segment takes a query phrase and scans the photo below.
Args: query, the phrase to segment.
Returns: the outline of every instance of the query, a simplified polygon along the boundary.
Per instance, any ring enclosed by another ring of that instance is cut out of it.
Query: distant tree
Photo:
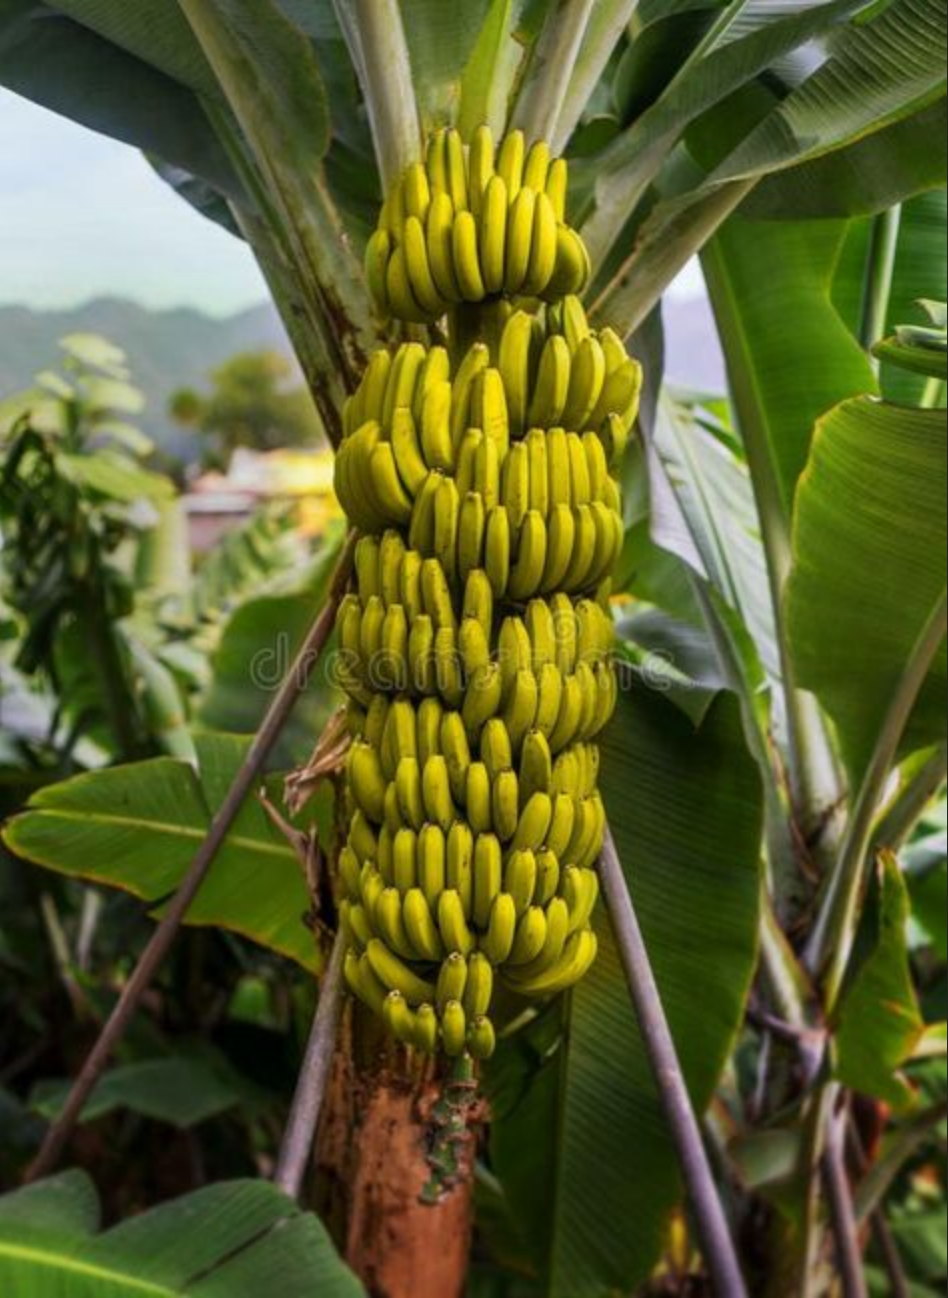
[[[235,448],[246,447],[264,451],[287,447],[318,445],[322,440],[320,423],[310,395],[304,387],[286,385],[293,372],[290,363],[278,353],[271,351],[239,353],[211,372],[211,391],[206,394],[191,388],[178,389],[169,399],[169,413],[179,424],[197,429],[207,440],[204,457],[207,461],[227,464]]]

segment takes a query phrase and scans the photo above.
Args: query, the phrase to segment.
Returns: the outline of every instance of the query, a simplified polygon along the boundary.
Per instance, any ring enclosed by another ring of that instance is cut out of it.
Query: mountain
[[[275,308],[267,302],[220,320],[189,308],[154,312],[123,298],[97,298],[73,310],[37,311],[18,306],[0,307],[0,398],[29,385],[35,372],[56,363],[58,339],[75,331],[101,334],[125,350],[135,380],[148,401],[139,423],[164,450],[186,459],[195,457],[194,437],[167,416],[168,397],[181,386],[204,387],[210,371],[237,352],[270,349],[292,358],[292,351]],[[675,382],[701,391],[723,392],[725,387],[723,363],[710,309],[706,298],[676,299],[668,296],[662,305],[666,334],[666,373]]]
[[[147,404],[137,423],[166,451],[190,459],[196,450],[193,435],[176,424],[166,414],[170,394],[182,386],[206,387],[210,371],[237,352],[272,349],[292,358],[292,352],[275,309],[268,301],[221,320],[189,308],[154,311],[120,298],[97,298],[72,310],[38,311],[19,306],[0,306],[0,398],[30,385],[35,371],[57,364],[59,338],[76,331],[103,335],[126,352],[135,384],[144,392]]]

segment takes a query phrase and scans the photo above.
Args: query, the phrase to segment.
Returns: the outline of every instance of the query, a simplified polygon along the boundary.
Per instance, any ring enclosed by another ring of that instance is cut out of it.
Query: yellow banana
[[[467,974],[462,1003],[468,1019],[473,1019],[487,1014],[491,1002],[493,990],[493,971],[490,961],[480,952],[474,950],[467,961]]]
[[[481,1060],[489,1059],[494,1053],[496,1046],[496,1035],[495,1030],[489,1018],[485,1016],[479,1016],[469,1023],[467,1030],[467,1047],[470,1054],[474,1059]]]
[[[546,433],[540,429],[531,429],[525,440],[528,454],[529,476],[529,495],[530,509],[535,510],[545,519],[549,511],[550,500],[549,495],[549,471]]]
[[[461,507],[458,525],[457,560],[457,572],[460,580],[465,582],[472,571],[482,568],[483,554],[486,529],[486,514],[484,498],[478,493],[468,492],[464,498]]]
[[[490,506],[497,503],[500,463],[508,453],[510,442],[509,418],[502,376],[497,368],[489,366],[478,372],[472,388],[471,413],[474,424],[482,429],[486,438],[496,454],[496,479],[490,493],[481,485],[476,486],[485,496],[485,502]]]
[[[406,408],[399,408],[394,413],[391,434],[392,447],[399,476],[407,491],[412,498],[418,494],[428,474],[428,467],[425,461],[411,411]]]
[[[434,910],[444,890],[446,878],[446,841],[444,832],[439,825],[430,823],[423,826],[417,837],[417,868],[418,884],[422,891],[429,906]]]
[[[588,458],[581,436],[576,433],[570,433],[566,436],[570,467],[571,503],[574,509],[580,506],[589,504],[593,497]]]
[[[441,1018],[441,1038],[444,1051],[448,1057],[457,1057],[464,1053],[466,1044],[467,1023],[463,1008],[458,1001],[449,1001],[445,1006]]]
[[[539,699],[537,681],[532,671],[520,671],[517,676],[509,698],[504,705],[501,718],[508,732],[514,753],[518,752],[527,733],[534,727],[536,718]]]
[[[501,771],[508,770],[513,767],[513,750],[510,734],[501,717],[494,715],[485,723],[480,736],[480,757],[487,767],[492,784],[496,780]]]
[[[481,429],[472,427],[467,429],[462,436],[457,450],[456,459],[455,481],[462,501],[468,493],[474,490],[474,479],[476,455],[478,448],[484,443],[484,435]]]
[[[387,1026],[394,1037],[406,1046],[414,1046],[416,1031],[416,1016],[403,995],[398,990],[392,990],[385,998],[383,1006],[383,1016]]]
[[[453,239],[454,210],[452,201],[447,193],[440,191],[434,194],[428,211],[426,225],[426,250],[432,280],[440,297],[447,302],[459,302],[462,297],[454,262]]]
[[[445,143],[445,153],[449,192],[456,211],[461,212],[468,207],[467,182],[467,171],[460,134],[454,129],[449,129],[446,134]]]
[[[382,644],[382,631],[386,611],[380,595],[373,595],[365,603],[361,621],[360,634],[360,651],[364,670],[371,676],[375,661],[381,650]]]
[[[520,531],[519,542],[516,560],[511,567],[507,590],[508,596],[515,601],[526,600],[538,592],[542,584],[546,565],[548,538],[546,523],[540,511],[532,509],[527,513]]]
[[[481,734],[483,725],[491,718],[495,716],[502,702],[503,682],[499,664],[490,663],[476,669],[469,680],[464,696],[462,707],[462,718],[470,741],[475,742]]]
[[[410,623],[423,612],[421,592],[421,577],[422,559],[420,554],[413,550],[405,550],[399,569],[391,575],[398,578],[398,600],[405,609]]]
[[[457,712],[448,712],[443,716],[441,734],[441,747],[447,771],[451,796],[455,804],[463,806],[466,792],[466,778],[471,759],[470,746],[461,714]]]
[[[420,441],[423,457],[429,468],[449,473],[454,471],[455,463],[454,449],[451,440],[451,419],[452,385],[448,378],[432,382],[425,394],[420,425]]]
[[[379,311],[384,315],[389,315],[390,307],[387,290],[387,269],[392,246],[391,234],[385,228],[377,228],[368,240],[364,260],[364,270],[366,282],[370,295]]]
[[[396,787],[394,781],[387,784],[383,808],[385,824],[393,836],[402,825],[401,811]]]
[[[491,784],[486,765],[482,762],[472,762],[468,768],[466,778],[465,803],[465,815],[473,832],[477,834],[489,832],[492,827]]]
[[[567,164],[565,159],[557,158],[550,164],[547,174],[545,191],[552,205],[556,221],[562,223],[565,219],[567,184]]]
[[[598,897],[599,886],[597,874],[591,869],[569,865],[563,872],[561,890],[569,912],[568,932],[572,933],[586,927]]]
[[[611,470],[618,471],[621,466],[630,436],[631,427],[634,422],[634,416],[627,422],[619,414],[609,413],[599,428],[599,436],[602,441]]]
[[[503,891],[512,897],[518,917],[524,914],[532,903],[537,877],[537,864],[533,850],[515,849],[511,847],[506,860],[503,877]]]
[[[362,400],[362,416],[360,421],[367,420],[381,422],[383,413],[386,392],[392,366],[392,354],[386,349],[378,349],[372,354],[359,390]]]
[[[439,825],[443,832],[447,833],[456,816],[456,810],[451,794],[450,782],[446,757],[441,753],[429,758],[422,771],[422,786],[425,810],[428,820]]]
[[[435,1054],[439,1040],[439,1019],[434,1007],[426,1002],[416,1007],[414,1023],[414,1042],[417,1048],[426,1054],[431,1055]]]
[[[506,293],[511,295],[519,293],[526,279],[531,255],[536,196],[532,189],[522,187],[510,203],[507,219],[503,288]]]
[[[563,678],[563,691],[559,715],[556,724],[548,737],[551,750],[554,754],[559,753],[575,740],[580,731],[584,710],[584,700],[582,687],[575,674]]]
[[[517,976],[514,970],[505,979],[512,990],[522,995],[534,997],[554,995],[575,984],[587,971],[595,959],[597,948],[597,936],[589,929],[583,929],[569,937],[559,958],[539,973]]]
[[[344,965],[345,978],[350,991],[378,1015],[382,1017],[386,991],[372,970],[366,955],[359,956],[351,947],[346,953]]]
[[[520,617],[510,616],[503,620],[498,637],[497,650],[497,659],[502,671],[505,699],[509,696],[519,671],[531,670],[533,665],[533,646],[525,623]]]
[[[404,253],[412,296],[419,306],[430,318],[437,319],[448,307],[438,291],[429,264],[425,231],[421,221],[413,215],[407,218],[404,230]]]
[[[481,624],[489,641],[493,625],[493,593],[490,582],[485,571],[481,570],[470,573],[465,584],[463,603],[463,616],[477,619]]]
[[[550,514],[560,505],[569,506],[571,502],[570,475],[570,467],[566,431],[562,428],[552,428],[546,435],[547,489],[548,504],[545,512]]]
[[[523,171],[522,183],[524,187],[528,187],[537,192],[542,192],[545,186],[550,163],[550,151],[549,146],[544,140],[539,140],[532,144],[527,153]]]
[[[561,583],[563,591],[577,592],[589,587],[593,564],[595,560],[598,537],[595,516],[590,505],[579,505],[573,512],[576,529],[573,556]]]
[[[384,817],[385,782],[378,753],[368,745],[363,743],[355,743],[350,749],[347,766],[348,782],[357,806],[374,824],[381,824]]]
[[[387,610],[382,629],[381,648],[377,664],[373,674],[386,688],[398,692],[406,690],[409,685],[409,662],[408,657],[409,623],[404,608],[399,604],[393,604]]]
[[[555,663],[545,663],[537,673],[538,695],[537,710],[534,727],[548,741],[559,717],[564,687],[562,674]]]
[[[553,206],[545,193],[538,193],[534,205],[530,255],[526,274],[520,289],[524,295],[534,297],[544,295],[556,265],[557,249],[557,225]]]
[[[473,948],[474,939],[465,917],[463,904],[458,893],[450,889],[446,889],[440,893],[437,905],[438,926],[446,950],[450,952],[457,951],[466,957]]]
[[[410,625],[408,648],[413,689],[423,695],[430,695],[437,691],[437,674],[435,658],[435,632],[433,619],[425,613],[418,613]]]
[[[561,956],[569,936],[569,912],[566,902],[560,897],[554,897],[545,909],[547,928],[543,946],[533,960],[515,969],[515,976],[519,978],[533,978],[551,968]]]
[[[456,452],[467,429],[470,425],[469,417],[476,378],[489,364],[489,350],[485,344],[477,342],[468,349],[458,368],[452,384],[451,411],[450,425],[452,446]]]
[[[350,823],[348,840],[351,848],[359,862],[376,861],[377,853],[377,836],[372,826],[361,810],[357,810],[353,816]]]
[[[464,995],[468,974],[468,963],[461,951],[453,950],[445,957],[438,972],[436,988],[436,1004],[439,1012],[443,1012],[445,1005],[450,1001],[461,1001]]]
[[[402,180],[403,198],[405,214],[405,228],[411,218],[424,220],[430,202],[431,192],[427,173],[423,164],[415,161],[406,170]],[[406,232],[403,228],[403,239]]]
[[[423,892],[417,888],[412,888],[405,894],[402,904],[402,918],[408,941],[415,958],[424,961],[439,961],[445,952],[440,933],[435,923]]]
[[[557,230],[556,265],[545,291],[546,297],[560,297],[567,294],[577,294],[581,292],[588,280],[590,272],[590,262],[584,243],[576,231],[565,225],[560,225]]]
[[[537,876],[534,898],[536,904],[546,906],[556,895],[559,883],[560,870],[558,856],[553,849],[546,847],[536,854]],[[548,909],[548,925],[552,922]]]
[[[481,213],[484,193],[494,172],[494,146],[491,132],[487,124],[482,124],[475,131],[471,139],[468,160],[468,196],[471,210],[477,217]]]
[[[537,791],[526,800],[521,793],[521,803],[522,809],[511,844],[511,850],[537,852],[545,843],[552,820],[553,804],[549,794],[544,791]]]
[[[374,492],[384,511],[386,517],[403,526],[408,524],[412,516],[413,500],[407,493],[399,476],[393,449],[391,443],[381,442],[372,451],[369,462]]]
[[[524,627],[531,646],[531,658],[528,664],[537,674],[546,663],[556,662],[556,627],[552,611],[548,602],[541,599],[532,599],[527,605],[524,616]]]
[[[414,501],[408,533],[409,546],[416,552],[430,555],[434,542],[434,503],[442,475],[439,471],[430,471]]]
[[[394,882],[394,839],[387,825],[382,824],[378,837],[377,862],[379,875],[386,885],[391,886]]]
[[[451,626],[443,626],[436,631],[434,645],[434,658],[438,689],[444,701],[452,708],[459,709],[463,706],[466,695],[462,666],[458,649],[456,632]]]
[[[513,770],[503,770],[498,773],[493,782],[492,789],[492,820],[494,832],[502,843],[507,843],[512,839],[517,828],[519,809],[519,790],[517,776]]]
[[[477,617],[464,616],[459,629],[458,643],[465,674],[469,682],[476,672],[490,664],[491,654],[488,636],[481,621]]]
[[[418,756],[419,762],[423,765],[433,755],[440,752],[440,737],[444,711],[441,702],[436,698],[428,698],[421,701],[417,708],[416,725]]]
[[[511,966],[525,965],[534,960],[543,948],[547,933],[546,913],[541,906],[530,906],[520,918],[517,926],[516,933],[507,962]]]
[[[520,762],[519,775],[520,798],[525,807],[529,806],[532,798],[536,793],[548,794],[552,776],[552,756],[548,740],[541,729],[537,728],[528,733],[524,739]],[[541,841],[545,841],[546,826]]]
[[[402,243],[394,248],[388,261],[386,273],[386,293],[391,313],[398,319],[411,323],[427,323],[429,316],[414,297],[408,272],[406,251]]]
[[[483,932],[488,929],[495,900],[501,890],[502,876],[502,851],[499,839],[492,833],[478,835],[475,841],[472,918],[475,927]]]
[[[394,781],[398,806],[404,824],[412,827],[419,832],[426,821],[426,810],[422,779],[422,771],[416,756],[403,756],[398,762]]]
[[[580,298],[575,295],[566,295],[560,304],[562,332],[573,355],[577,353],[583,340],[591,335],[587,317]],[[606,358],[604,352],[603,357],[604,363]]]
[[[590,427],[598,428],[610,413],[618,414],[630,423],[636,409],[642,382],[642,369],[636,360],[626,357],[621,364],[611,371],[606,379],[599,399],[592,413],[590,420]]]
[[[378,543],[377,558],[377,585],[374,593],[379,595],[386,607],[401,603],[400,579],[401,567],[406,550],[401,535],[393,529],[388,529]]]
[[[609,663],[599,663],[595,669],[598,697],[595,719],[592,723],[589,738],[599,734],[608,724],[615,710],[618,694],[618,683],[616,673]]]
[[[523,131],[514,130],[507,133],[502,141],[496,157],[496,170],[498,175],[503,178],[512,202],[522,186],[525,154],[525,141]]]
[[[569,349],[564,338],[555,334],[548,337],[542,349],[527,417],[529,427],[547,428],[562,425],[562,414],[569,391],[571,364]]]
[[[452,580],[457,572],[458,556],[458,536],[460,516],[460,500],[456,484],[452,478],[444,477],[441,482],[434,503],[434,550],[448,580]]]
[[[478,228],[474,216],[468,211],[460,211],[455,214],[452,231],[452,251],[454,268],[462,301],[478,302],[483,300],[487,292],[481,270],[478,246]]]
[[[355,848],[348,842],[340,853],[339,862],[339,874],[343,895],[349,899],[357,899],[360,895],[360,884],[361,862]]]
[[[392,885],[403,895],[417,885],[417,837],[415,831],[403,826],[396,832],[392,841]]]
[[[527,414],[532,386],[532,358],[534,345],[533,318],[524,311],[517,311],[508,320],[502,332],[498,354],[498,369],[502,379],[507,407],[510,431],[514,434],[520,434],[526,426]]]
[[[416,959],[416,953],[408,937],[403,920],[401,894],[396,887],[386,887],[380,892],[374,908],[373,921],[379,937],[385,942],[389,949],[404,960]]]
[[[426,612],[431,618],[437,630],[446,627],[454,630],[456,623],[451,591],[445,570],[438,558],[430,558],[423,561],[421,573],[422,596]]]
[[[572,356],[569,390],[563,417],[564,426],[580,432],[590,426],[591,417],[601,395],[606,375],[606,365],[604,353],[598,340],[590,334],[581,340]]]
[[[368,917],[374,922],[375,914],[380,897],[386,886],[380,871],[369,862],[362,867],[360,873],[358,898],[363,906]]]
[[[432,203],[439,194],[446,196],[449,187],[446,153],[446,130],[442,128],[432,133],[428,141],[425,153],[425,163]]]
[[[554,591],[561,583],[572,562],[576,536],[576,523],[574,513],[568,505],[557,504],[552,507],[547,526],[547,551],[540,585],[540,589],[545,592]]]
[[[504,286],[504,275],[508,196],[508,189],[504,177],[498,172],[490,180],[484,193],[479,232],[479,253],[481,273],[487,295],[501,292]]]
[[[494,896],[483,935],[480,940],[480,949],[495,967],[503,964],[508,958],[515,939],[517,927],[517,917],[513,900],[507,893],[497,892]]]
[[[504,507],[499,506],[489,512],[486,525],[484,555],[484,568],[494,596],[498,599],[503,598],[506,593],[510,577],[511,543],[510,516]]]
[[[469,919],[472,911],[473,895],[474,827],[466,820],[459,819],[451,826],[446,843],[446,887],[458,894],[465,918]]]

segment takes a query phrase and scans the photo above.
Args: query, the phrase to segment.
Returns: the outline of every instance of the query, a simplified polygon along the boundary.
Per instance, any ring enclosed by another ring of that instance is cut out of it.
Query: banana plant
[[[923,1094],[940,1038],[916,1002],[903,935],[908,896],[897,856],[945,774],[945,654],[944,319],[912,323],[913,300],[945,298],[945,12],[938,0],[825,0],[821,3],[694,0],[482,0],[451,8],[431,0],[162,0],[0,0],[0,82],[139,149],[187,202],[249,243],[291,334],[330,442],[341,443],[345,400],[357,388],[373,348],[408,337],[374,310],[361,264],[381,204],[437,128],[520,130],[571,160],[570,222],[583,236],[592,267],[585,302],[591,321],[615,327],[645,368],[639,437],[626,456],[622,696],[603,754],[603,786],[624,883],[633,899],[693,1106],[698,1112],[749,1288],[767,1294],[865,1293],[864,1247],[897,1293],[906,1280],[879,1193],[865,1213],[877,1149],[864,1114]],[[480,1291],[589,1298],[648,1285],[684,1293],[694,1264],[663,1095],[622,974],[623,947],[598,918],[599,957],[586,980],[506,1035],[483,1077],[492,1119],[475,1172]],[[340,1232],[351,1264],[380,1292],[394,1292],[407,1264],[421,1293],[461,1293],[465,1281],[472,1178],[460,1175],[434,1207],[396,1198],[385,1227],[402,1246],[383,1257],[354,1200]],[[728,370],[728,400],[710,404],[663,384],[661,296],[692,257],[700,257]],[[24,857],[82,876],[90,864],[56,846],[57,815],[105,798],[93,784],[56,789],[7,829],[7,842]],[[427,1248],[434,1214],[463,1241],[434,1263],[404,1257]],[[358,1123],[379,1140],[397,1099],[378,1090]],[[435,1133],[457,1134],[450,1094],[433,1113]],[[182,807],[166,800],[148,817],[177,829]],[[186,862],[164,861],[163,889],[184,877]],[[277,896],[263,921],[241,920],[265,944]],[[209,811],[222,804],[220,780],[199,791]],[[337,1188],[360,1170],[344,1160],[330,1170]]]

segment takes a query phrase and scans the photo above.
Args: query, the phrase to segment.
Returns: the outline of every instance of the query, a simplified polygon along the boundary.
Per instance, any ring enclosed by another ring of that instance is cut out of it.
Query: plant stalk
[[[607,830],[600,863],[600,875],[606,903],[640,1030],[675,1146],[696,1222],[700,1244],[715,1293],[721,1298],[746,1298],[747,1292],[697,1120],[694,1114],[628,887],[622,871],[611,830]]]
[[[408,50],[398,0],[334,0],[334,6],[359,78],[369,117],[383,191],[387,193],[408,165],[420,156],[421,134]]]
[[[27,1169],[23,1180],[29,1184],[54,1169],[79,1119],[84,1106],[158,970],[214,860],[307,683],[317,659],[333,631],[336,612],[351,575],[356,533],[350,533],[339,559],[325,604],[319,613],[272,702],[253,741],[179,887],[144,950],[72,1086],[60,1114],[49,1126],[38,1153]]]
[[[548,16],[534,48],[524,83],[518,96],[510,125],[523,130],[528,145],[539,140],[552,141],[558,151],[562,144],[557,132],[557,124],[568,92],[570,79],[594,5],[594,0],[557,0],[555,9]]]
[[[844,1143],[848,1106],[841,1094],[828,1119],[822,1165],[830,1214],[830,1220],[843,1298],[867,1298],[867,1293],[852,1197],[845,1166]]]
[[[342,973],[345,948],[345,940],[341,930],[335,936],[330,959],[320,986],[318,1003],[278,1157],[273,1179],[278,1188],[295,1200],[299,1200],[326,1090],[341,1015],[343,984]]]
[[[873,821],[905,727],[932,660],[945,635],[948,624],[948,592],[943,589],[917,639],[891,700],[858,793],[836,863],[804,952],[804,964],[815,975],[826,966],[824,985],[824,1005],[827,1016],[831,1015],[839,994],[855,938],[855,928],[867,865]]]
[[[895,852],[900,847],[930,800],[934,796],[945,779],[948,750],[943,744],[937,748],[908,778],[891,803],[877,820],[872,833],[872,842]]]
[[[892,283],[901,217],[901,205],[897,204],[876,216],[871,223],[861,306],[858,335],[863,347],[870,352],[870,361],[878,374],[880,361],[871,355],[871,347],[884,336]]]

